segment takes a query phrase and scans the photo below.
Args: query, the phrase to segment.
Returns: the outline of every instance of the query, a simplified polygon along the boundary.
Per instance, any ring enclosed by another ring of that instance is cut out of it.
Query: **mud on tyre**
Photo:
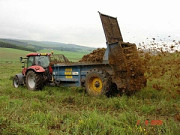
[[[44,84],[43,85],[44,81],[42,73],[36,73],[33,71],[28,71],[27,75],[26,76],[26,85],[29,90],[41,90],[43,88]]]
[[[111,82],[111,78],[109,74],[105,71],[98,69],[93,69],[89,71],[86,76],[85,83],[86,92],[90,95],[93,96],[97,96],[104,95],[110,90]]]

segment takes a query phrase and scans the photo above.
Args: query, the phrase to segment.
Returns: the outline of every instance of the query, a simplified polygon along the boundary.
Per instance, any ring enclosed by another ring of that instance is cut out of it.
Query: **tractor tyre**
[[[15,75],[13,79],[13,85],[16,89],[17,88],[20,86],[19,79],[16,75]]]
[[[110,89],[111,85],[111,78],[109,74],[105,71],[98,69],[93,69],[91,70],[87,73],[85,81],[85,85],[86,91],[89,95],[94,96],[106,95],[109,90],[110,92],[111,87]]]
[[[42,89],[44,85],[44,83],[43,79],[44,81],[42,73],[36,73],[33,71],[28,71],[27,75],[26,76],[26,85],[29,90],[41,90]]]

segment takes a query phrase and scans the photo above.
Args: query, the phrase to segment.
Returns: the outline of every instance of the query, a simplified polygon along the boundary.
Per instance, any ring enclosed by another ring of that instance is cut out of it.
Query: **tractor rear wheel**
[[[43,87],[44,86],[43,82],[44,78],[43,80],[43,75],[40,73],[36,73],[32,71],[29,71],[26,76],[26,85],[29,90],[41,90]]]
[[[111,82],[111,78],[109,74],[105,71],[97,69],[93,69],[92,71],[91,69],[89,73],[87,73],[85,81],[85,85],[86,91],[89,95],[93,96],[97,96],[104,95],[109,91],[110,91]]]

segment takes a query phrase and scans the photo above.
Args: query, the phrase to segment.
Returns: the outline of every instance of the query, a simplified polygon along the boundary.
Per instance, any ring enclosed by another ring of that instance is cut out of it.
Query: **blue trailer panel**
[[[94,68],[98,68],[103,69],[104,67],[107,71],[108,68],[110,72],[110,68],[109,64],[105,63],[87,63],[68,63],[70,64],[64,63],[59,63],[61,64],[57,64],[52,67],[53,69],[53,74],[54,80],[60,82],[60,84],[63,84],[63,86],[74,86],[81,87],[83,84],[85,80],[87,72],[93,69]]]

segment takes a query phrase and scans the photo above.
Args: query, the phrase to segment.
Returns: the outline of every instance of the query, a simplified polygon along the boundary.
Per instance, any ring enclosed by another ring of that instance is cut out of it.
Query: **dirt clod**
[[[178,114],[176,114],[174,118],[178,121],[180,121],[180,113]]]

